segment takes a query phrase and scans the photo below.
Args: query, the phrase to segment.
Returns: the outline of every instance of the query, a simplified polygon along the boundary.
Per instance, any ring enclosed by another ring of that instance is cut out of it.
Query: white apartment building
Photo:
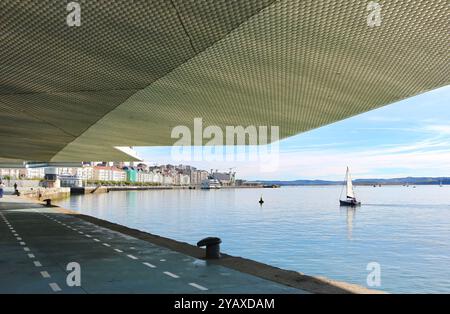
[[[20,169],[12,168],[4,168],[0,169],[0,177],[3,177],[8,176],[13,179],[17,179],[20,178]]]
[[[68,175],[60,175],[59,178],[61,187],[81,187],[83,186],[83,182],[82,181],[78,176]]]
[[[167,175],[161,175],[161,183],[164,185],[172,185],[173,183],[173,178],[171,176]]]
[[[151,172],[138,171],[137,174],[137,182],[144,182],[142,183],[149,182],[153,182],[154,178],[154,174],[155,173]]]
[[[76,169],[76,176],[80,178],[80,179],[84,181],[87,180],[93,180],[94,178],[94,168],[90,166],[85,166],[87,167],[77,168]]]
[[[66,168],[60,167],[55,169],[57,169],[57,174],[60,176],[72,176],[76,174],[76,168]]]
[[[190,176],[188,175],[182,174],[178,174],[179,178],[180,185],[190,185]]]
[[[26,169],[22,169],[25,173],[25,177],[28,179],[40,179],[44,178],[45,173],[44,172],[45,169],[43,168],[28,168]]]
[[[200,185],[204,180],[208,179],[209,174],[207,171],[201,170],[192,170],[190,174],[190,184],[195,185]]]
[[[127,177],[126,176],[126,172],[120,169],[114,167],[104,166],[95,166],[94,169],[94,173],[93,178],[94,180],[105,181],[114,181],[118,182],[122,181],[126,181]]]

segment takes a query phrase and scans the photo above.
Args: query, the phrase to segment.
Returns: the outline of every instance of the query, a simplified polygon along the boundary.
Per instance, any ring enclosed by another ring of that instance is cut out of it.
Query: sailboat
[[[357,206],[361,205],[361,202],[357,201],[353,188],[353,185],[349,169],[347,166],[345,181],[346,193],[346,197],[343,201],[342,198],[342,191],[341,194],[340,205],[343,206]]]

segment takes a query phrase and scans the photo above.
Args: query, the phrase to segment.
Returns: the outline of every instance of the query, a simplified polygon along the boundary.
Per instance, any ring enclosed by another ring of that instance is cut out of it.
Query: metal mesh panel
[[[108,112],[116,107],[136,92],[162,77],[222,37],[273,0],[253,1],[246,4],[242,1],[181,1],[159,0],[138,1],[120,0],[81,0],[81,27],[67,27],[66,22],[66,1],[56,0],[1,0],[0,5],[1,18],[0,29],[0,104],[9,109],[9,115],[17,113],[10,121],[23,121],[25,114],[32,120],[39,116],[39,124],[48,123],[42,127],[48,130],[43,141],[34,131],[35,124],[23,125],[25,129],[18,133],[3,124],[0,128],[3,143],[0,154],[20,158],[49,159]],[[35,143],[46,153],[28,155],[27,150],[14,149],[19,141],[26,143]],[[91,150],[72,157],[86,159],[93,155]],[[106,151],[100,151],[100,155],[112,154],[109,146]],[[61,131],[65,136],[65,141],[55,137]],[[24,133],[27,128],[29,134]]]
[[[366,23],[366,3],[362,1],[285,1],[276,2],[248,20],[223,39],[148,87],[132,96],[123,104],[106,116],[56,157],[64,159],[93,147],[99,142],[112,144],[110,136],[114,137],[114,143],[138,145],[171,145],[174,140],[170,139],[171,128],[177,125],[191,125],[195,117],[203,117],[205,125],[211,124],[223,127],[227,125],[280,125],[282,138],[333,122],[449,83],[447,5],[445,1],[421,2],[399,1],[380,1],[383,8],[383,23],[381,27],[369,28]],[[130,117],[127,122],[123,116]]]
[[[60,150],[74,138],[48,124],[36,118],[16,110],[11,110],[0,103],[0,147],[1,157],[22,159],[15,156],[23,156],[30,160],[49,160],[54,156],[55,152]]]
[[[276,0],[262,0],[256,1],[234,0],[197,0],[193,1],[179,0],[172,0],[188,33],[190,34],[195,51],[200,52],[227,35],[229,32],[237,27],[244,21],[274,2]]]
[[[20,112],[41,119],[51,125],[62,130],[66,133],[74,138],[79,135],[93,124],[104,116],[108,112],[114,109],[118,104],[123,102],[138,90],[114,91],[90,91],[75,93],[69,92],[9,95],[0,96],[0,100],[3,106],[7,106],[13,112]],[[0,123],[0,130],[3,128]]]
[[[8,44],[2,44],[2,81],[1,94],[9,93],[98,90],[131,89],[142,88],[165,74],[194,55],[185,32],[180,24],[175,11],[170,1],[111,1],[107,0],[89,1],[80,1],[82,14],[81,27],[67,27],[66,22],[66,1],[1,0],[0,7],[2,14],[3,42]]]
[[[121,158],[110,147],[136,145],[171,145],[170,130],[177,125],[191,125],[194,117],[203,117],[205,125],[278,125],[285,137],[351,116],[449,83],[448,42],[448,6],[445,0],[427,1],[379,1],[383,9],[383,26],[371,28],[366,25],[366,2],[357,0],[341,1],[309,0],[224,0],[82,1],[82,26],[69,28],[65,25],[66,2],[58,0],[1,0],[0,5],[0,105],[7,110],[2,113],[0,157],[65,161]]]

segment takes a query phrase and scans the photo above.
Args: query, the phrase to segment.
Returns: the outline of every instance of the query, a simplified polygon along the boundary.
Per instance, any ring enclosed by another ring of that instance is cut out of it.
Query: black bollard
[[[51,207],[52,206],[51,201],[51,199],[44,199],[45,203],[46,208],[47,207]]]
[[[221,257],[220,254],[220,243],[222,242],[220,238],[214,237],[208,237],[199,241],[197,244],[198,247],[206,247],[206,253],[205,258],[208,259],[217,259]]]

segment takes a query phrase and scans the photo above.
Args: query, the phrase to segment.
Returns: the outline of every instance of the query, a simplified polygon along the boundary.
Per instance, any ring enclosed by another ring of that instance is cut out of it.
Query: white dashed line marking
[[[103,243],[104,246],[109,247],[111,246],[107,243]]]
[[[179,276],[170,272],[166,271],[163,273],[173,278],[179,278]]]
[[[203,291],[205,291],[209,289],[207,288],[195,283],[189,283],[189,285]]]
[[[20,241],[23,239],[20,237],[16,237],[17,240]]]
[[[38,261],[34,261],[34,265],[37,267],[42,267],[42,264]]]
[[[34,257],[35,259],[35,255],[30,253],[29,255],[28,253],[28,257],[33,259]]]
[[[40,272],[43,278],[50,278],[51,277],[49,273],[46,271],[42,271]]]
[[[127,256],[130,258],[135,260],[138,259],[138,258],[132,255],[128,254]]]
[[[167,260],[164,259],[160,259],[161,262],[165,262]]]
[[[29,252],[30,250],[28,247],[24,247],[24,251]]]
[[[91,238],[91,235],[87,234],[85,236],[89,238]]]
[[[116,252],[123,253],[123,251],[119,249],[114,249]]]
[[[156,268],[156,266],[147,262],[144,262],[143,264],[151,268]]]
[[[80,234],[84,234],[85,233],[81,231],[77,232]]]
[[[25,244],[26,246],[25,242],[20,242],[20,245],[24,246]]]
[[[97,242],[100,242],[100,240],[95,238],[93,240]]]
[[[57,283],[50,283],[49,285],[54,292],[58,292],[62,290],[61,289],[58,285]]]

